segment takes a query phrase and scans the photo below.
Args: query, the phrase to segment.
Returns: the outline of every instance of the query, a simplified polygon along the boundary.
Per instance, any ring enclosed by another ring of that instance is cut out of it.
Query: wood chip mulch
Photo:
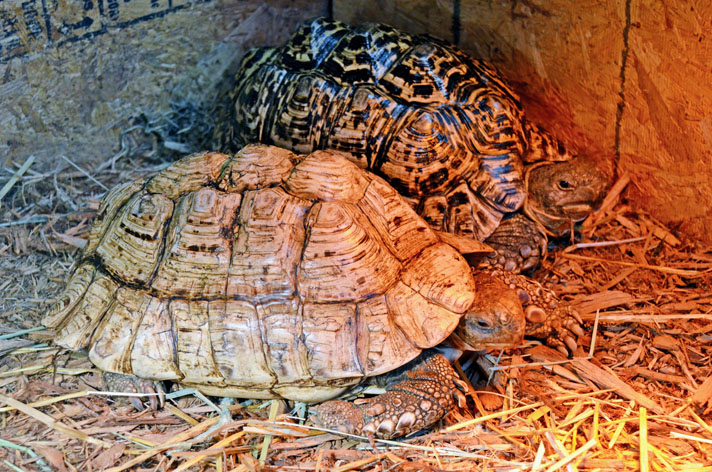
[[[100,375],[83,354],[66,352],[51,345],[51,335],[38,324],[42,313],[61,288],[105,187],[156,170],[161,164],[141,164],[116,157],[113,163],[89,174],[61,160],[51,172],[39,173],[23,162],[1,171],[0,184],[15,180],[0,198],[0,309],[0,469],[16,471],[259,471],[477,471],[712,470],[712,249],[685,241],[620,197],[625,177],[612,190],[601,210],[584,224],[575,243],[553,252],[534,278],[557,292],[562,300],[576,309],[585,323],[585,333],[573,358],[536,343],[507,353],[499,359],[493,354],[461,364],[468,373],[477,365],[498,365],[489,388],[476,383],[467,408],[452,413],[430,430],[398,441],[374,441],[315,430],[279,402],[242,402],[229,407],[231,417],[217,415],[213,400],[192,394],[169,399],[163,410],[137,412],[127,403],[101,393]]]

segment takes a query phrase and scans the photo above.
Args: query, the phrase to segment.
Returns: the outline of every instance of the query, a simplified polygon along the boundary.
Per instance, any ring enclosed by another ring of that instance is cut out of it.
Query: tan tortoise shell
[[[465,259],[434,232],[386,182],[364,171],[335,152],[319,151],[305,157],[272,146],[252,145],[233,156],[208,152],[185,157],[151,178],[119,186],[105,196],[87,244],[64,293],[42,321],[56,331],[56,343],[72,349],[88,348],[91,361],[103,371],[134,374],[147,379],[176,381],[214,395],[258,398],[279,397],[312,402],[332,397],[365,378],[393,370],[448,337],[474,299],[475,284]]]

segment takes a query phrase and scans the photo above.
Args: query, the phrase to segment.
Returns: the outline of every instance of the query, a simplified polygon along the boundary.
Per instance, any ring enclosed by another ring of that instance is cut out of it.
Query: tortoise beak
[[[593,211],[593,207],[591,204],[581,203],[573,203],[562,207],[563,213],[569,218],[577,222],[584,219]]]

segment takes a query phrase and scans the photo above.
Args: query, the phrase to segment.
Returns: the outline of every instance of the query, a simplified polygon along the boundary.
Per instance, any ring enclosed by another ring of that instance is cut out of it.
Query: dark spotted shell
[[[226,107],[226,115],[218,120],[216,136],[222,148],[237,148],[244,143],[257,141],[274,144],[304,153],[329,148],[345,152],[359,165],[381,174],[404,196],[409,197],[420,213],[436,228],[460,234],[471,234],[480,241],[492,232],[504,214],[519,209],[525,197],[522,156],[528,137],[516,96],[493,69],[456,48],[427,36],[411,36],[384,25],[368,24],[353,29],[340,22],[318,19],[303,26],[283,47],[254,49],[243,59]]]

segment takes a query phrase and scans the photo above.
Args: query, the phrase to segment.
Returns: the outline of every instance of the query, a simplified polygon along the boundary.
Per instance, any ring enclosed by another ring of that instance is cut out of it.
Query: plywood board
[[[59,157],[65,156],[89,171],[120,151],[120,134],[131,127],[138,116],[150,121],[170,112],[170,101],[187,101],[198,107],[211,98],[224,70],[235,62],[249,46],[279,44],[286,40],[303,20],[326,13],[327,1],[294,1],[218,0],[72,0],[57,2],[34,0],[2,0],[0,6],[0,164],[7,166],[23,162],[31,155],[38,157],[32,170],[39,171],[68,163]]]

